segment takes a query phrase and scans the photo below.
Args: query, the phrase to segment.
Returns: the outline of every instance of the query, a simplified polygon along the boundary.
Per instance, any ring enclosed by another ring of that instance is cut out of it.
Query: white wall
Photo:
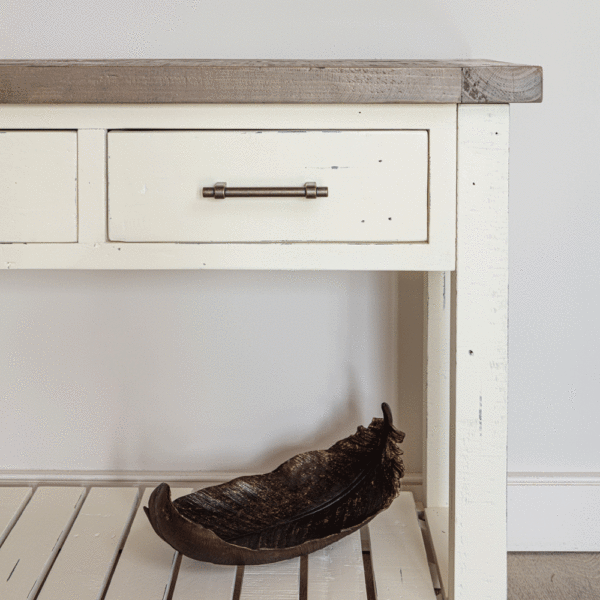
[[[326,447],[380,415],[382,400],[393,406],[397,424],[408,433],[405,449],[408,469],[421,471],[422,316],[399,323],[397,306],[417,303],[423,280],[419,274],[309,272],[1,271],[0,276],[0,399],[0,467],[13,470],[40,470],[261,471],[271,469],[298,452]],[[401,409],[397,403],[398,371],[403,381]],[[399,352],[407,354],[398,370]],[[399,297],[399,277],[405,284]]]
[[[0,58],[489,58],[544,66],[544,103],[511,107],[509,472],[509,537],[512,547],[524,549],[600,549],[600,522],[582,544],[572,500],[592,498],[576,508],[579,514],[597,510],[600,494],[600,457],[598,435],[600,423],[599,313],[595,303],[599,294],[600,172],[598,166],[600,126],[596,104],[600,96],[598,24],[600,12],[597,1],[469,0],[373,0],[369,2],[258,0],[116,2],[4,0],[0,15]],[[19,411],[3,399],[0,409],[22,419],[19,431],[36,431],[35,436],[0,437],[3,466],[48,466],[55,444],[91,443],[69,464],[90,468],[106,464],[145,464],[148,449],[166,445],[166,438],[190,407],[200,373],[194,355],[200,352],[202,368],[212,368],[205,395],[224,393],[216,383],[232,355],[238,365],[245,360],[235,333],[242,326],[244,342],[254,344],[250,361],[226,388],[252,398],[269,367],[254,368],[275,350],[278,368],[287,372],[283,383],[273,370],[267,411],[256,414],[240,401],[240,417],[249,428],[242,437],[258,432],[260,416],[281,426],[271,448],[293,449],[331,439],[333,411],[342,410],[344,423],[365,417],[394,384],[380,381],[392,367],[377,362],[376,348],[392,344],[388,328],[368,309],[385,305],[382,294],[394,286],[392,275],[342,274],[301,275],[181,274],[14,274],[2,274],[2,331],[12,327],[11,346],[1,348],[3,390],[20,391]],[[292,353],[277,336],[285,325],[307,345],[312,332],[323,345],[316,356],[301,352],[304,378]],[[187,451],[209,451],[203,442],[188,434],[164,456],[164,466],[186,463]],[[203,354],[197,341],[206,324],[197,307],[198,293],[215,317],[209,332],[225,331]],[[558,535],[542,536],[526,526],[543,510],[554,520],[572,518],[572,527],[553,527]],[[185,388],[185,410],[174,397],[165,413],[164,402],[173,385]],[[7,325],[7,307],[17,298],[21,326]],[[289,310],[301,312],[302,319],[290,326],[290,314],[270,298],[285,298]],[[284,411],[278,401],[286,393],[296,394],[296,410]],[[70,421],[59,440],[50,422],[62,415]],[[127,440],[130,423],[139,423],[139,446]],[[164,411],[163,433],[154,428],[154,407]],[[179,348],[174,330],[191,344],[192,356]],[[225,297],[229,322],[218,324],[220,303]],[[225,416],[214,411],[207,415],[216,428],[223,425]],[[538,474],[546,474],[550,483],[539,496]],[[104,447],[103,427],[113,432],[111,449]],[[308,430],[315,416],[324,424],[316,435]],[[72,398],[70,407],[58,409],[57,398]],[[415,470],[421,467],[414,451],[407,459]],[[254,323],[242,325],[249,305]],[[341,331],[346,323],[358,323],[350,333]],[[27,372],[26,361],[33,359],[36,373]],[[211,458],[224,465],[230,464],[226,455]],[[292,300],[295,290],[302,290],[303,302]],[[67,341],[63,363],[57,347]],[[159,338],[166,354],[153,350]],[[94,323],[91,307],[102,312]],[[269,460],[250,454],[247,461]],[[66,297],[72,291],[82,304]],[[163,323],[163,307],[171,310]],[[134,334],[144,341],[133,345]]]

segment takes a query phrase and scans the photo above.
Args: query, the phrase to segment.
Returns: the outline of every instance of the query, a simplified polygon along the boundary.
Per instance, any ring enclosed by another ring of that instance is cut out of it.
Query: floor
[[[530,553],[510,552],[508,556],[508,600],[600,600],[600,553]]]

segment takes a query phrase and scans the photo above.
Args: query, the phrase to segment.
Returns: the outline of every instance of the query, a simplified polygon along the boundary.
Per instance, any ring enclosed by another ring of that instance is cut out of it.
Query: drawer
[[[0,131],[0,242],[77,242],[77,135],[75,131]]]
[[[114,241],[139,242],[426,242],[428,238],[428,133],[424,130],[258,131],[221,130],[217,131],[110,131],[108,135],[108,184],[109,238]],[[313,198],[203,198],[202,189],[225,181],[228,187],[302,187],[309,181],[328,188],[328,196]]]

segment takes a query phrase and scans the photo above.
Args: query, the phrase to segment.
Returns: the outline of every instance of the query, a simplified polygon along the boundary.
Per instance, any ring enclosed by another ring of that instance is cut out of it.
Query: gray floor
[[[600,600],[600,553],[526,553],[510,552],[508,556],[508,600]]]

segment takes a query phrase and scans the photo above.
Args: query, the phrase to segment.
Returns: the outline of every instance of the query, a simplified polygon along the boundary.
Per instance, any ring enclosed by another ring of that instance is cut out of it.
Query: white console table
[[[4,599],[95,599],[275,598],[323,599],[396,598],[434,599],[437,592],[455,600],[499,600],[506,597],[506,461],[508,158],[509,102],[541,102],[541,68],[488,61],[181,61],[0,61],[0,267],[10,269],[278,269],[426,271],[427,291],[424,511],[417,511],[411,493],[405,492],[362,533],[306,558],[263,567],[215,567],[180,558],[154,535],[141,510],[149,491],[134,485],[115,487],[91,480],[72,483],[0,479],[0,596]],[[305,197],[267,198],[205,197],[201,189],[225,182],[231,188],[298,188]],[[328,191],[327,197],[312,193],[312,182]]]

